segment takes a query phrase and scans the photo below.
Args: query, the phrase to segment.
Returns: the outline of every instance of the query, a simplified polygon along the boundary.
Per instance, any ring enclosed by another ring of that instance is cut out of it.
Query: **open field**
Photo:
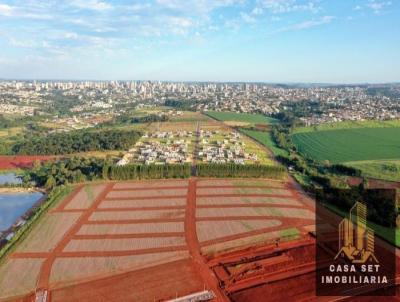
[[[288,154],[286,150],[279,148],[275,142],[273,140],[270,132],[258,131],[257,130],[241,129],[240,131],[247,135],[247,136],[251,137],[269,149],[276,157],[276,155],[287,156]]]
[[[104,190],[105,186],[104,184],[101,184],[97,185],[88,185],[81,189],[68,204],[65,209],[86,209],[90,207],[93,202],[103,190]]]
[[[8,279],[0,279],[0,288],[8,287],[3,298],[30,294],[38,287],[51,290],[51,301],[69,301],[65,290],[73,291],[71,295],[81,302],[90,299],[87,293],[103,292],[104,288],[123,293],[128,297],[143,297],[143,301],[153,301],[154,297],[165,299],[174,297],[177,289],[182,295],[202,290],[204,284],[223,299],[224,295],[206,264],[208,256],[255,245],[259,246],[278,237],[296,239],[304,233],[303,227],[313,224],[312,211],[305,206],[295,193],[291,185],[282,181],[241,179],[229,180],[192,179],[186,180],[127,182],[79,185],[70,196],[49,212],[1,266],[0,271],[7,270]],[[182,276],[168,277],[168,282],[174,286],[170,288],[162,287],[155,278],[168,272],[172,263],[181,263],[174,271],[182,272],[186,279],[182,284]],[[20,267],[32,267],[22,283],[13,285],[8,280],[16,280]],[[140,290],[132,292],[126,287],[127,280],[134,280]],[[151,272],[151,276],[142,273]],[[103,280],[109,280],[105,286]],[[96,284],[103,284],[99,289]],[[114,297],[108,301],[116,301]]]
[[[357,128],[323,131],[307,132],[299,133],[292,135],[293,141],[300,153],[306,156],[322,162],[327,160],[333,163],[341,163],[357,161],[400,159],[400,127],[383,127],[381,128]]]
[[[283,188],[252,188],[241,187],[237,188],[198,188],[197,190],[197,194],[200,195],[227,195],[238,194],[259,195],[267,194],[272,195],[291,195],[291,191]]]
[[[181,115],[179,115],[171,117],[169,121],[172,122],[203,122],[201,123],[208,122],[212,121],[213,120],[209,117],[200,113],[201,112],[183,111]]]
[[[65,234],[66,230],[67,230],[77,221],[79,217],[79,213],[55,213],[52,215],[47,215],[42,219],[40,223],[29,235],[29,237],[25,238],[17,247],[17,252],[48,252],[52,250],[57,244]],[[42,240],[44,236],[47,240]]]
[[[12,128],[4,129],[0,129],[0,139],[4,138],[9,137],[15,136],[22,133],[23,132],[23,128],[21,127],[14,127]]]
[[[43,217],[30,234],[0,265],[0,299],[31,295],[39,288],[50,291],[50,301],[142,301],[146,302],[163,301],[206,289],[212,290],[217,297],[214,301],[246,301],[241,294],[244,290],[248,297],[254,297],[254,293],[269,290],[264,284],[274,280],[274,287],[278,288],[294,278],[300,283],[294,286],[293,292],[307,300],[314,295],[311,287],[304,286],[300,274],[308,283],[315,269],[314,255],[315,245],[314,238],[308,233],[315,229],[315,208],[309,197],[297,190],[295,184],[290,182],[264,179],[202,179],[192,178],[188,180],[128,182],[80,185],[65,199]],[[177,190],[184,190],[184,197],[175,197]],[[307,289],[303,294],[299,293],[297,286]],[[124,192],[123,200],[114,196]],[[278,301],[284,293],[279,293],[274,300]],[[136,196],[145,192],[146,196]]]
[[[108,278],[100,279],[96,281],[83,283],[69,287],[61,288],[52,292],[52,301],[57,302],[73,302],[78,301],[82,302],[105,301],[150,301],[148,302],[160,301],[186,295],[203,290],[204,283],[199,275],[196,267],[191,260],[187,259],[183,260],[171,262],[162,265],[158,265],[122,274],[118,274]]]
[[[51,282],[76,283],[80,280],[96,279],[114,274],[142,269],[150,266],[154,266],[175,261],[177,260],[184,259],[188,257],[187,251],[179,251],[175,252],[168,252],[164,253],[114,257],[103,257],[89,258],[85,257],[79,258],[60,258],[55,261],[51,277]]]
[[[238,113],[230,112],[208,111],[204,114],[206,114],[210,116],[215,119],[226,122],[240,122],[239,126],[261,124],[268,125],[272,124],[277,123],[277,120],[260,114]],[[229,124],[232,125],[232,123]]]
[[[13,169],[26,168],[30,168],[34,165],[35,161],[45,161],[50,160],[56,158],[53,156],[0,156],[0,170],[3,169]]]
[[[83,225],[78,232],[77,235],[112,235],[135,234],[158,233],[184,233],[184,222],[167,222],[157,223],[151,222],[153,223],[146,223],[124,224],[125,225],[117,224],[105,224],[97,225],[93,224],[91,225]]]
[[[325,123],[317,125],[310,127],[298,127],[293,130],[293,133],[299,133],[310,132],[320,131],[337,130],[342,129],[377,128],[385,128],[400,127],[400,120],[390,120],[386,121],[372,120],[366,121],[347,121],[332,123]]]
[[[199,179],[197,182],[197,188],[206,187],[219,187],[223,186],[234,187],[246,187],[248,188],[254,186],[270,188],[283,188],[287,187],[287,183],[280,181],[276,180],[264,179],[265,180],[253,179],[248,180],[246,179],[211,179],[213,180],[207,179]]]
[[[106,198],[115,199],[121,198],[121,199],[133,197],[137,199],[142,197],[161,196],[163,197],[168,196],[182,196],[186,195],[187,191],[188,190],[184,188],[182,189],[158,189],[154,188],[153,190],[142,190],[120,191],[112,191],[106,196],[108,197]]]
[[[367,177],[386,180],[391,181],[400,181],[400,160],[373,160],[369,161],[363,161],[347,162],[346,165],[353,167],[362,171],[363,175]]]
[[[0,300],[4,298],[18,296],[33,291],[36,287],[36,281],[39,275],[40,269],[44,259],[9,259],[1,265],[0,270]]]

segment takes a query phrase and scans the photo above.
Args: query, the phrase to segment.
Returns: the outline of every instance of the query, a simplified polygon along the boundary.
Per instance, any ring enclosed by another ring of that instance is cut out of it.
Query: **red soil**
[[[359,186],[363,181],[364,180],[360,177],[347,177],[347,184],[350,186]]]
[[[69,302],[70,301],[90,302],[105,301],[138,301],[147,302],[162,301],[184,295],[203,290],[203,282],[198,275],[196,269],[191,260],[180,260],[174,262],[119,275],[92,282],[83,283],[69,287],[53,290],[51,297],[51,301]]]
[[[313,254],[309,253],[299,256],[300,262],[294,261],[289,271],[283,271],[282,266],[294,256],[271,259],[264,259],[265,254],[277,252],[275,245],[236,249],[238,251],[221,254],[216,253],[213,259],[208,259],[201,252],[201,247],[293,227],[301,230],[302,226],[314,224],[313,219],[272,216],[234,216],[196,217],[196,209],[216,209],[235,208],[235,212],[246,207],[279,207],[279,204],[243,203],[215,205],[196,205],[196,197],[215,197],[215,195],[196,195],[197,179],[191,178],[189,182],[187,195],[177,196],[163,195],[139,197],[135,192],[150,190],[182,190],[182,186],[174,184],[168,185],[154,183],[152,188],[132,188],[126,189],[122,186],[115,190],[113,183],[109,183],[88,209],[81,210],[81,215],[76,224],[69,229],[53,251],[46,253],[13,253],[12,258],[45,258],[38,282],[38,289],[49,289],[51,301],[159,301],[189,294],[206,288],[212,290],[217,297],[212,301],[239,301],[289,301],[298,300],[309,301],[315,299]],[[50,273],[56,258],[93,257],[113,257],[188,250],[191,258],[121,274],[96,280],[86,278],[84,282],[65,287],[66,283],[50,284]],[[131,250],[68,251],[64,250],[72,240],[96,240],[171,237],[184,237],[187,245],[159,247]],[[256,230],[206,241],[199,243],[196,225],[196,221],[256,220],[273,218],[282,222],[280,226]],[[83,234],[79,232],[83,225],[116,225],[150,223],[158,223],[173,222],[184,222],[184,230],[168,231],[157,230],[147,233],[142,233],[132,230],[125,233],[99,234]],[[185,210],[184,218],[127,219],[119,220],[111,216],[110,220],[95,221],[89,220],[95,212],[127,212],[134,211],[171,210]],[[259,194],[235,194],[217,195],[221,199],[231,196],[251,197],[255,196],[285,198],[297,201],[296,205],[284,205],[285,208],[302,208],[315,212],[314,203],[301,192],[294,182],[290,182],[285,185],[291,195]],[[143,204],[135,207],[135,201],[177,199],[186,198],[186,205],[147,206]],[[279,244],[279,248],[288,250],[308,248],[310,240],[304,231],[305,240]],[[233,274],[237,283],[226,284],[225,288],[220,287],[220,279],[214,274],[218,271],[225,277]],[[68,212],[67,205],[82,188],[78,187],[55,211],[60,212]],[[109,204],[105,207],[99,206],[106,200],[115,203],[124,200],[133,202],[116,209]],[[117,197],[106,197],[111,190],[123,193],[132,192],[131,196]],[[264,268],[262,272],[253,269],[252,264],[245,263],[249,257]],[[211,188],[231,188],[235,186],[224,185]],[[244,267],[235,267],[236,262],[244,263]],[[243,188],[264,188],[264,186],[250,186]],[[231,266],[222,270],[221,265]]]
[[[64,211],[66,206],[74,199],[77,194],[81,191],[84,186],[82,185],[78,185],[73,192],[67,196],[59,206],[54,210],[52,211],[56,212],[60,211]],[[83,210],[78,210],[81,211]]]
[[[101,202],[108,193],[112,190],[113,184],[108,184],[102,193],[98,196],[89,209],[85,212],[81,216],[76,223],[64,236],[53,251],[50,257],[48,257],[42,266],[38,282],[38,289],[47,289],[49,286],[49,280],[52,266],[58,253],[59,255],[72,239],[74,235],[78,232],[83,223],[88,220],[88,219],[96,209]]]
[[[368,179],[368,188],[373,189],[400,189],[400,182],[396,182],[380,180],[376,179]]]
[[[200,250],[200,244],[198,240],[197,234],[196,223],[196,180],[192,178],[189,182],[189,186],[186,212],[185,227],[186,239],[189,251],[197,268],[197,272],[198,271],[209,288],[213,290],[213,291],[216,296],[216,301],[227,302],[230,300],[221,292],[219,286],[218,281],[214,274],[208,268],[205,258],[201,255]]]
[[[57,158],[54,156],[0,156],[0,169],[8,169],[27,168],[31,168],[33,165],[35,161],[40,161],[42,162]]]

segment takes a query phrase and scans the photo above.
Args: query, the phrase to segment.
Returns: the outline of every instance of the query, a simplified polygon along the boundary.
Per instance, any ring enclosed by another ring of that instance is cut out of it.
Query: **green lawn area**
[[[266,125],[275,124],[279,122],[276,119],[259,114],[240,113],[230,112],[207,111],[205,114],[215,119],[222,121],[231,121],[248,123],[253,125],[256,124],[262,124]]]
[[[367,177],[387,180],[390,181],[400,181],[400,160],[394,160],[390,161],[384,160],[377,160],[373,161],[369,161],[349,162],[345,165],[356,168],[362,171],[363,175]]]
[[[309,127],[298,127],[293,130],[293,133],[300,133],[309,132],[322,131],[335,130],[344,129],[367,128],[383,128],[400,127],[400,120],[391,120],[385,121],[371,120],[366,121],[346,121],[334,123],[327,123]]]
[[[241,129],[241,132],[252,138],[268,148],[275,155],[287,156],[288,154],[286,150],[279,148],[273,140],[270,132],[266,132],[260,131],[255,130]]]
[[[375,234],[385,240],[398,247],[400,247],[400,232],[399,228],[396,228],[395,232],[395,236],[392,235],[393,230],[387,227],[382,226],[372,222],[368,222],[368,227],[369,227],[374,230]],[[324,206],[332,211],[342,217],[347,217],[348,213],[337,207],[333,205],[329,204],[324,204]]]
[[[395,127],[368,128],[353,128],[334,130],[327,130],[296,133],[291,136],[294,143],[301,154],[321,162],[327,160],[333,163],[342,163],[358,161],[377,160],[384,160],[400,159],[400,127]]]

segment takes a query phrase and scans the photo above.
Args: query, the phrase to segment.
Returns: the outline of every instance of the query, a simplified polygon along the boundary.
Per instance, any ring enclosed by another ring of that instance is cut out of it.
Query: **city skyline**
[[[0,78],[11,79],[117,80],[147,80],[200,82],[318,83],[383,83],[400,81],[398,56],[399,42],[395,37],[399,26],[400,7],[398,2],[374,0],[329,1],[315,0],[246,0],[196,1],[162,0],[146,1],[41,1],[37,0],[25,1],[0,1]]]

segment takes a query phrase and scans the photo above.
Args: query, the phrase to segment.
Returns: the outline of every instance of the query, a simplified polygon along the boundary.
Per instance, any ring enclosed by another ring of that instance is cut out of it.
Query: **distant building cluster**
[[[167,132],[161,131],[157,131],[151,134],[144,134],[141,140],[135,144],[133,148],[129,150],[117,164],[118,165],[125,165],[130,163],[151,164],[167,164],[191,162],[192,160],[192,155],[190,147],[192,144],[193,132],[187,131]]]
[[[353,120],[376,119],[380,120],[400,118],[399,102],[400,98],[400,84],[371,85],[367,84],[363,85],[280,85],[260,83],[180,83],[153,81],[110,81],[106,82],[90,81],[0,81],[0,111],[4,113],[28,115],[47,113],[52,108],[61,108],[79,117],[89,114],[113,116],[126,113],[126,108],[146,108],[164,104],[166,100],[175,100],[186,101],[192,110],[203,111],[214,110],[252,113],[256,112],[268,115],[275,115],[285,110],[290,104],[305,101],[310,101],[319,105],[319,110],[303,117],[303,121],[308,125],[347,120]]]
[[[200,136],[201,142],[200,147],[198,153],[198,159],[201,161],[213,163],[226,163],[245,164],[245,161],[250,161],[255,162],[259,160],[256,154],[250,154],[245,152],[245,143],[240,139],[241,135],[237,132],[225,133],[220,134],[219,131],[206,131],[200,130]]]

